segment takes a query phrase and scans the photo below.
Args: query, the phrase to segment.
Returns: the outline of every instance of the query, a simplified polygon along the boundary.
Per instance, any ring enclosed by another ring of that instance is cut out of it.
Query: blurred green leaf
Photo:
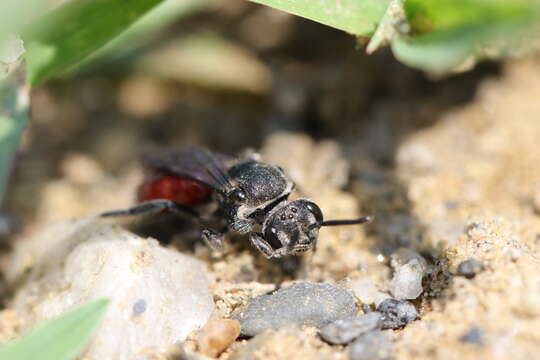
[[[76,64],[95,51],[119,35],[146,13],[163,0],[79,0],[68,2],[37,20],[31,28],[22,35],[28,49],[26,57],[29,82],[32,86],[36,86],[48,78],[59,73]]]
[[[412,33],[422,33],[456,29],[458,27],[484,24],[489,25],[505,24],[506,22],[521,19],[526,20],[530,18],[535,14],[530,12],[539,5],[537,0],[405,0],[405,10],[407,18],[412,28]]]
[[[489,1],[481,0],[406,0],[405,9],[408,20],[412,28],[411,36],[398,36],[394,38],[392,45],[393,52],[398,59],[407,65],[435,73],[445,73],[451,71],[469,59],[473,60],[477,57],[483,57],[488,53],[492,55],[504,55],[507,51],[521,47],[538,23],[540,16],[540,2],[535,0],[527,1],[516,0],[512,1],[494,0]]]
[[[385,13],[382,18],[375,32],[366,47],[366,53],[371,54],[384,45],[387,45],[397,35],[399,28],[405,28],[406,32],[410,30],[408,23],[407,23],[403,6],[403,0],[391,0]]]
[[[81,65],[85,66],[101,60],[113,60],[126,57],[138,51],[152,41],[158,31],[170,25],[175,21],[181,18],[202,10],[222,0],[165,0],[148,12],[138,21],[131,27],[114,39],[85,59]]]
[[[23,66],[19,66],[17,69],[13,70],[10,76],[6,78],[0,79],[0,202],[1,204],[6,189],[12,164],[12,160],[20,141],[22,133],[28,121],[29,111],[29,95]]]
[[[0,41],[8,35],[18,33],[40,16],[50,7],[51,0],[2,0],[0,3]]]
[[[42,323],[21,338],[16,339],[7,344],[0,347],[0,359],[19,360],[37,359],[42,360],[67,360],[75,358],[84,348],[89,342],[93,333],[97,328],[101,322],[107,308],[109,300],[105,299],[101,299],[89,303]]]
[[[364,36],[371,36],[374,32],[377,26],[388,6],[390,0],[310,0],[306,1],[292,0],[251,0],[251,1],[265,5],[327,25],[347,32],[355,35]]]

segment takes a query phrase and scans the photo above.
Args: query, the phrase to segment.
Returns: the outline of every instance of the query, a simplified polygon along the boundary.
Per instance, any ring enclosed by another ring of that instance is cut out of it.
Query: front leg
[[[97,215],[100,217],[132,216],[155,214],[165,209],[177,214],[189,215],[199,220],[199,216],[197,212],[190,207],[165,199],[157,199],[138,204],[126,209],[108,211]]]
[[[281,255],[277,252],[271,246],[263,237],[262,233],[251,232],[250,237],[250,241],[266,258],[281,257]]]

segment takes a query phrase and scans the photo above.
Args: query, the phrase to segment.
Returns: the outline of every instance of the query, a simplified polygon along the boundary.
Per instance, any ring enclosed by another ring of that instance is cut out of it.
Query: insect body
[[[320,226],[363,224],[372,218],[368,216],[357,219],[324,221],[321,209],[313,202],[307,199],[299,199],[289,202],[288,198],[294,188],[294,184],[280,167],[264,163],[254,158],[236,160],[224,155],[197,148],[191,148],[145,156],[142,160],[148,176],[139,189],[138,196],[140,203],[130,208],[102,213],[103,217],[152,213],[167,210],[192,216],[202,227],[202,237],[211,248],[218,249],[223,248],[223,235],[229,230],[243,234],[249,233],[250,242],[268,258],[277,258],[287,255],[294,255],[316,248]],[[210,215],[211,218],[221,220],[225,225],[218,231],[204,226],[207,221],[203,213],[204,208],[213,204],[215,209]]]

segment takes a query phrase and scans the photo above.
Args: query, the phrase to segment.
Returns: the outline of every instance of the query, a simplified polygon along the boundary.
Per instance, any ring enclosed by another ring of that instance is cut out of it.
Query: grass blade
[[[2,57],[0,53],[0,72],[11,72],[10,76],[2,78],[0,75],[0,204],[1,204],[5,193],[12,165],[13,158],[18,147],[22,133],[28,122],[29,110],[29,93],[23,66],[16,61],[11,64],[2,67]]]
[[[126,30],[147,12],[164,0],[78,0],[68,2],[52,11],[36,21],[35,25],[23,34],[27,50],[28,77],[31,86],[36,86],[52,76],[56,75],[79,62]]]
[[[513,1],[495,0],[490,1],[478,0],[408,0],[404,2],[407,17],[412,29],[411,36],[398,36],[393,39],[392,49],[397,59],[410,66],[425,70],[432,73],[441,74],[451,72],[467,61],[487,56],[500,57],[515,49],[520,49],[526,46],[526,41],[540,21],[540,2],[536,0],[532,1],[518,0]]]
[[[89,342],[94,331],[100,323],[108,306],[109,300],[105,299],[101,299],[89,303],[42,323],[21,338],[16,339],[0,348],[0,359],[19,360],[37,359],[44,360],[67,360],[72,359],[80,353]]]
[[[339,29],[358,36],[371,36],[374,32],[379,22],[387,9],[390,0],[310,0],[306,1],[290,0],[251,0],[251,1],[268,6],[299,16]]]

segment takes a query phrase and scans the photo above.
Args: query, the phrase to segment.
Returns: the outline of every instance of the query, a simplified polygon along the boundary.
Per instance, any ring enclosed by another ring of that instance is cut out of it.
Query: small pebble
[[[460,337],[460,341],[463,342],[478,345],[483,345],[483,335],[482,330],[476,327],[472,327],[472,328]]]
[[[320,328],[337,320],[353,317],[356,313],[355,299],[349,291],[329,284],[321,283],[305,283],[295,284],[272,293],[259,296],[250,300],[246,308],[232,317],[240,321],[242,336],[253,336],[267,329],[278,329],[288,324],[294,324],[298,326],[308,325]]]
[[[392,298],[390,295],[384,292],[378,292],[375,297],[375,301],[374,303],[375,307],[380,306],[378,305],[384,301],[384,300]]]
[[[385,299],[377,308],[378,312],[382,313],[382,329],[395,329],[403,327],[418,318],[418,313],[415,307],[410,303],[406,301],[394,299]]]
[[[524,255],[524,253],[523,249],[517,248],[511,248],[508,252],[509,258],[510,256],[511,261],[516,261]]]
[[[197,341],[200,352],[211,357],[216,357],[235,341],[240,333],[240,324],[237,320],[225,319],[210,319],[204,327],[199,333],[197,337]]]
[[[484,265],[481,261],[474,259],[469,259],[462,262],[458,265],[457,270],[458,275],[463,276],[469,279],[473,278],[479,273],[484,270]]]
[[[412,262],[417,263],[425,270],[427,267],[427,262],[424,257],[419,254],[415,251],[408,248],[401,247],[396,250],[391,256],[390,265],[395,269]]]
[[[360,336],[349,346],[349,356],[350,360],[386,360],[392,358],[392,345],[391,341],[385,333],[379,330],[367,333]]]
[[[423,277],[427,268],[427,262],[421,255],[407,248],[399,248],[392,256],[391,261],[391,265],[394,269],[394,274],[389,289],[394,298],[399,299],[415,299],[419,297],[423,291],[422,282]]]
[[[380,328],[381,326],[382,314],[378,312],[372,312],[365,315],[336,321],[322,328],[320,332],[321,337],[327,342],[335,345],[346,344],[363,334]]]
[[[378,292],[378,290],[376,286],[371,279],[367,278],[362,278],[353,281],[349,286],[353,292],[356,297],[364,304],[370,304],[374,303]]]
[[[133,314],[134,316],[138,316],[142,314],[146,311],[146,301],[143,299],[139,299],[133,306]]]
[[[419,297],[423,291],[422,282],[424,271],[417,262],[415,263],[409,263],[402,266],[395,270],[389,289],[394,298],[399,299],[415,299]]]

